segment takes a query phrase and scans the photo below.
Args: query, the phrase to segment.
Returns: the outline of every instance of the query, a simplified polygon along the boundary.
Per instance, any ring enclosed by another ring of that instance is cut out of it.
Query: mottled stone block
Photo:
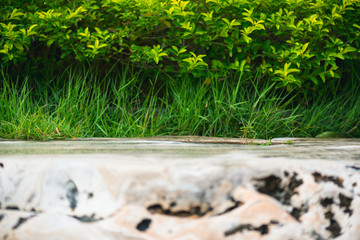
[[[164,240],[271,239],[321,240],[328,239],[356,240],[360,238],[360,162],[356,159],[360,151],[359,142],[348,140],[341,142],[328,141],[294,140],[293,144],[278,144],[262,146],[248,146],[233,144],[215,144],[180,143],[177,139],[171,142],[158,141],[122,140],[58,142],[0,142],[0,239],[42,240],[59,239],[83,240],[114,239]],[[342,154],[343,158],[333,159]],[[273,143],[281,143],[280,139]]]

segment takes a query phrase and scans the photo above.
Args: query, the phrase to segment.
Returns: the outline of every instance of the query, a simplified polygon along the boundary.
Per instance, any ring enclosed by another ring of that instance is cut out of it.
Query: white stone
[[[105,141],[62,142],[0,142],[0,239],[43,240],[61,239],[112,240],[122,239],[151,240],[215,240],[219,239],[244,240],[264,239],[268,240],[289,239],[299,240],[325,239],[360,240],[360,179],[359,162],[353,158],[359,150],[353,142],[313,142],[313,147],[302,140],[290,145],[254,146],[185,143],[173,142],[109,140],[109,147]],[[331,153],[332,146],[345,154],[343,159],[336,161],[314,156],[312,151],[319,151],[322,145],[326,146],[322,150],[324,156]],[[296,151],[293,156],[285,151]],[[14,149],[21,151],[14,154]]]

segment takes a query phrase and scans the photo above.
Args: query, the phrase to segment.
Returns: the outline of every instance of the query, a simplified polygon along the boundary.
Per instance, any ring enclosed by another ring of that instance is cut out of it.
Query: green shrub
[[[346,59],[358,59],[360,51],[360,0],[332,0],[328,1],[312,0],[226,0],[191,0],[187,1],[175,0],[100,0],[81,0],[33,1],[29,0],[15,1],[7,0],[0,10],[1,17],[0,30],[0,52],[2,65],[19,66],[25,62],[32,62],[34,67],[51,62],[63,64],[72,62],[115,61],[121,63],[133,63],[148,70],[161,69],[162,73],[177,76],[190,73],[196,77],[226,79],[233,74],[244,74],[251,78],[270,79],[278,82],[278,87],[286,87],[288,91],[297,88],[308,90],[326,85],[331,79],[339,78],[342,73],[338,63]]]

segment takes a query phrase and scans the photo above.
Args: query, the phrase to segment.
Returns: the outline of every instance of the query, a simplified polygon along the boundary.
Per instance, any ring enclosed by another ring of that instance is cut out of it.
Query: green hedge
[[[339,62],[346,59],[358,59],[360,54],[360,0],[254,0],[130,0],[45,0],[41,1],[25,0],[3,0],[4,4],[0,8],[0,52],[2,65],[17,66],[30,61],[36,66],[50,62],[67,63],[77,61],[81,62],[106,61],[125,63],[132,62],[146,69],[159,69],[172,76],[190,72],[196,77],[225,79],[232,74],[244,74],[250,77],[263,77],[277,82],[289,90],[299,87],[309,89],[341,76],[342,71],[339,67]]]

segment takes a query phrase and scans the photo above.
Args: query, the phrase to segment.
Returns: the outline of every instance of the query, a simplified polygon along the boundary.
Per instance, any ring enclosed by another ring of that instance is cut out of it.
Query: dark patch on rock
[[[343,187],[343,179],[335,176],[331,176],[323,175],[318,172],[315,172],[311,175],[313,175],[315,182],[332,182],[338,186],[341,187]]]
[[[0,168],[4,168],[4,164],[2,163],[0,163]]]
[[[164,208],[159,204],[155,204],[148,207],[147,208],[148,211],[152,213],[162,214],[164,215],[180,217],[185,217],[196,216],[200,217],[205,215],[209,212],[213,210],[212,209],[210,206],[204,211],[202,211],[200,206],[190,206],[188,210],[174,211],[170,208],[166,209]]]
[[[170,205],[170,207],[175,207],[177,205],[176,202],[171,202]]]
[[[268,195],[278,200],[283,204],[288,205],[290,205],[290,199],[293,195],[298,193],[294,190],[304,182],[300,179],[297,179],[297,173],[293,173],[291,178],[289,173],[287,177],[290,177],[289,183],[287,184],[282,184],[282,179],[274,175],[271,175],[267,177],[255,179],[256,182],[254,184],[255,188],[260,192]]]
[[[290,213],[290,215],[292,215],[296,220],[300,221],[300,217],[305,213],[308,211],[308,206],[307,206],[303,204],[302,204],[300,208],[293,207]]]
[[[356,166],[346,166],[346,168],[350,168],[355,170],[360,171],[360,167]]]
[[[95,218],[95,214],[90,215],[92,216],[87,216],[85,215],[80,217],[78,216],[72,216],[76,219],[82,222],[87,223],[95,222],[103,219],[101,218]]]
[[[231,196],[227,197],[229,198],[229,200],[234,204],[223,211],[223,212],[216,214],[217,216],[225,214],[237,208],[243,204],[241,201],[236,200]]]
[[[345,208],[344,212],[349,214],[351,216],[353,211],[350,208],[353,198],[348,197],[340,193],[339,195],[340,205],[338,205],[342,208]]]
[[[280,197],[277,195],[282,194],[280,193],[284,191],[283,190],[280,184],[281,184],[281,178],[278,177],[274,175],[270,175],[270,176],[262,178],[256,179],[258,182],[257,186],[255,186],[259,192],[269,195],[270,195],[278,199]]]
[[[257,231],[262,235],[268,234],[269,232],[269,228],[267,224],[264,224],[258,227],[255,227],[249,224],[242,224],[238,226],[227,231],[225,231],[224,236],[227,237],[237,233],[240,232],[240,233],[244,231],[245,230],[253,231]]]
[[[245,230],[251,230],[253,227],[249,224],[243,224],[241,225],[240,225],[227,231],[225,231],[224,235],[225,237],[230,236],[238,232],[243,232]]]
[[[4,217],[4,214],[0,214],[0,223]]]
[[[281,185],[281,178],[278,177],[274,175],[272,175],[262,178],[255,179],[256,181],[254,184],[255,188],[260,192],[270,196],[278,200],[281,200],[284,196],[284,190]]]
[[[25,218],[20,217],[18,220],[18,222],[11,228],[14,230],[20,227],[20,225],[21,225],[31,218],[37,215],[32,215],[32,216]]]
[[[350,208],[353,198],[349,197],[346,196],[340,193],[339,196],[339,198],[340,202],[339,207],[343,209],[344,213],[348,213],[351,216],[353,212]],[[326,207],[330,206],[335,203],[334,202],[332,198],[323,198],[325,199],[321,199],[320,202],[321,205],[326,208]]]
[[[77,206],[77,200],[79,193],[77,188],[75,184],[72,180],[69,180],[66,184],[66,198],[67,198],[69,202],[69,206],[73,211]]]
[[[325,213],[325,218],[328,219],[329,219],[330,223],[328,227],[326,227],[326,230],[330,231],[332,237],[335,238],[341,235],[341,228],[338,222],[333,218],[334,216],[334,214],[330,211],[329,211]]]
[[[162,213],[164,211],[161,205],[159,204],[154,204],[149,206],[148,205],[147,210],[150,211],[152,213]]]
[[[254,229],[254,230],[259,231],[261,235],[264,235],[269,233],[269,229],[268,225],[262,224],[264,225],[262,225],[259,227]]]
[[[94,194],[90,192],[89,194],[88,192],[88,199],[89,199],[93,198]]]
[[[284,174],[288,181],[283,181],[280,177],[273,175],[268,176],[263,178],[259,178],[255,179],[254,185],[257,190],[261,193],[268,195],[276,199],[285,205],[291,205],[290,201],[292,196],[299,193],[296,190],[299,186],[303,184],[303,179],[298,179],[298,175],[296,172],[290,173],[284,170]],[[301,208],[294,208],[289,212],[295,219],[299,220],[303,213],[306,213],[308,209],[306,206],[302,205]]]
[[[326,207],[333,204],[333,202],[334,204],[333,199],[329,198],[325,198],[320,200],[320,204],[324,207]]]
[[[8,206],[4,209],[11,210],[20,210],[19,207],[15,206]]]
[[[290,215],[291,215],[296,219],[299,221],[300,217],[301,217],[302,213],[301,209],[297,208],[294,207],[290,213]]]
[[[315,231],[312,231],[311,236],[314,237],[314,240],[327,240],[320,235],[320,234]]]
[[[136,229],[140,231],[145,231],[149,228],[152,221],[151,219],[147,218],[143,219],[140,223],[137,224]]]
[[[303,184],[303,180],[301,179],[297,179],[297,173],[293,173],[293,174],[290,179],[290,181],[288,185],[285,189],[288,194],[290,194],[290,196],[288,196],[289,203],[290,205],[290,199],[292,195],[297,194],[298,193],[294,190],[298,187]]]
[[[280,223],[276,220],[272,220],[271,219],[270,224],[275,225],[283,225]]]

